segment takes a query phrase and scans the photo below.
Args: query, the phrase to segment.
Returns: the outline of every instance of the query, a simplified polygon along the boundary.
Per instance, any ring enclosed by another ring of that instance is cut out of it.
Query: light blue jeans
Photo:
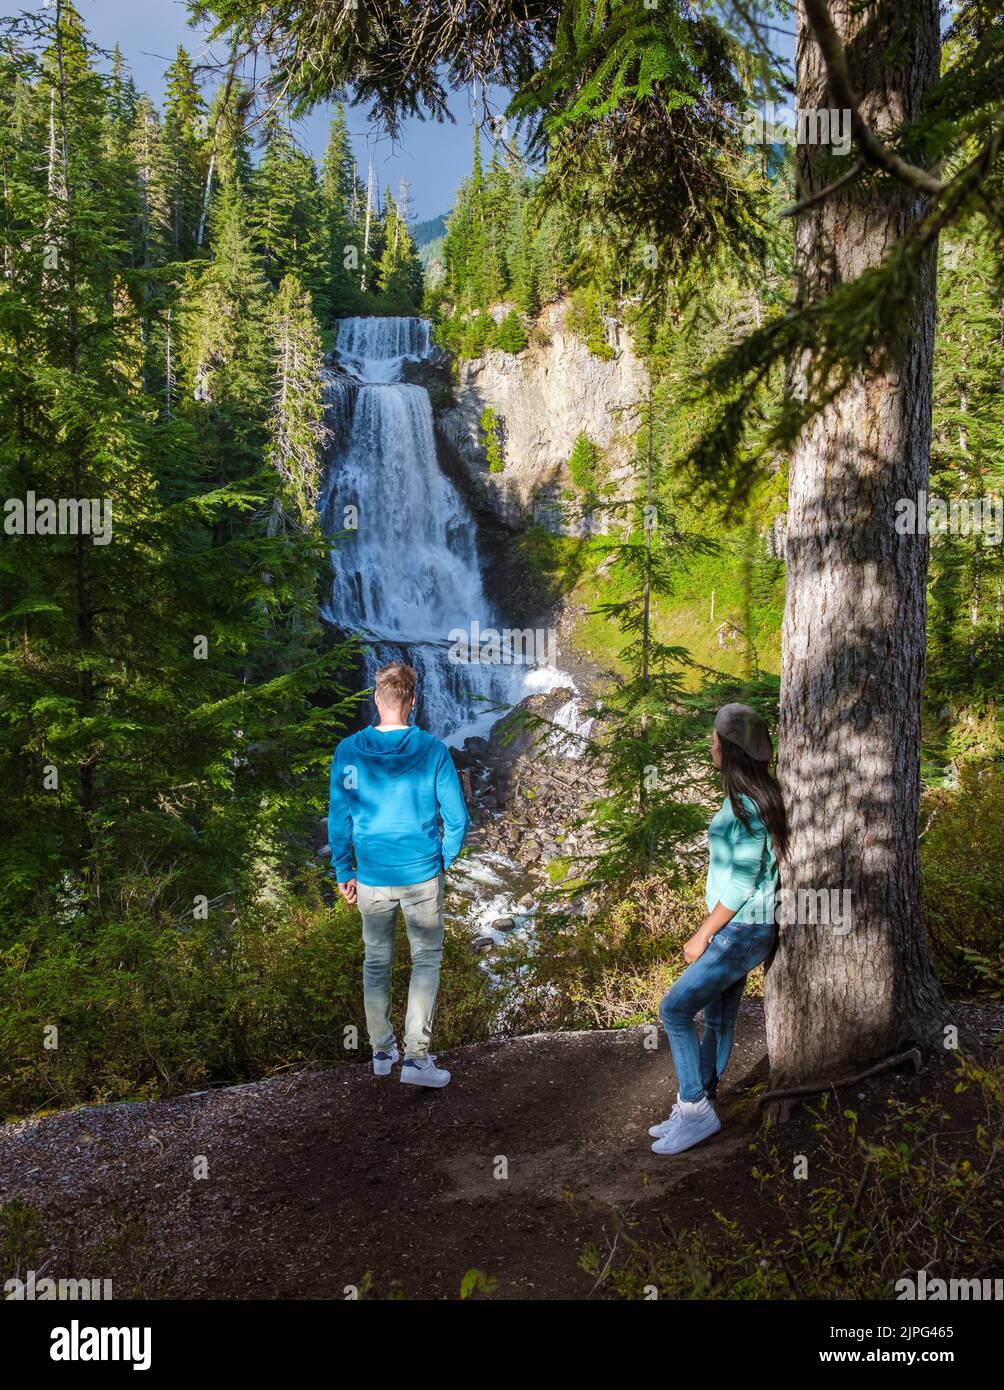
[[[391,985],[398,906],[403,913],[411,954],[412,966],[405,1025],[405,1059],[424,1060],[429,1054],[432,1026],[439,985],[444,936],[443,911],[445,875],[441,873],[434,878],[419,884],[375,887],[357,883],[357,905],[361,913],[364,945],[364,1003],[370,1043],[374,1051],[390,1051],[396,1039],[390,1019]]]
[[[688,966],[661,1001],[660,1015],[669,1040],[681,1099],[690,1102],[713,1097],[730,1056],[738,1011],[748,972],[768,957],[775,941],[776,924],[737,923],[733,920],[717,931],[698,960]],[[703,1039],[699,1040],[694,1016],[703,1009],[704,1021]]]

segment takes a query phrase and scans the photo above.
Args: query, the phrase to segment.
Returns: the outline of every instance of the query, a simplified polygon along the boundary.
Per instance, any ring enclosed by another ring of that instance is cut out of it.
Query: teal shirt
[[[706,887],[706,900],[709,913],[720,902],[735,913],[734,920],[740,922],[773,922],[775,897],[779,879],[777,863],[768,833],[754,800],[743,795],[743,804],[748,813],[750,828],[749,832],[735,816],[728,796],[709,825],[709,866]]]

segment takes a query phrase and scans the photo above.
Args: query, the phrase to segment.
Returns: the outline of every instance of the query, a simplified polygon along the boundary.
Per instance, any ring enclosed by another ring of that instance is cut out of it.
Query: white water
[[[473,624],[504,633],[503,623],[484,593],[472,515],[462,496],[438,467],[430,400],[424,388],[400,381],[405,362],[425,359],[430,353],[429,324],[418,318],[348,318],[339,323],[334,353],[350,379],[331,373],[325,383],[335,447],[321,510],[330,533],[348,528],[333,549],[334,584],[323,614],[332,624],[367,638],[367,673],[396,656],[415,666],[419,679],[418,723],[457,747],[473,734],[484,734],[502,714],[529,694],[575,684],[571,677],[547,663],[531,665],[509,643],[497,663],[459,660],[450,631],[470,632]],[[561,724],[574,729],[574,713],[565,705]]]

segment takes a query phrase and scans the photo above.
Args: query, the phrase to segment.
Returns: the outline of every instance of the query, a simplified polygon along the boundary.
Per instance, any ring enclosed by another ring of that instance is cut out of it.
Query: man
[[[397,908],[401,907],[407,931],[412,963],[405,1028],[405,1059],[400,1078],[404,1083],[430,1087],[445,1087],[451,1076],[429,1053],[432,1023],[438,990],[444,937],[443,910],[445,872],[460,852],[469,822],[461,786],[448,749],[441,741],[408,722],[415,707],[416,673],[412,667],[395,660],[376,671],[374,698],[380,722],[342,740],[335,750],[331,771],[328,829],[333,868],[342,897],[361,911],[364,943],[364,1001],[375,1075],[387,1076],[400,1057],[389,1015]]]

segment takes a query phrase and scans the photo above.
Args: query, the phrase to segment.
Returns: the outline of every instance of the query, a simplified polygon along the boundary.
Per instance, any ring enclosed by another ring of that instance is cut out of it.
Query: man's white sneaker
[[[420,1061],[413,1059],[406,1060],[402,1066],[400,1079],[402,1083],[437,1088],[447,1085],[452,1077],[447,1069],[437,1067],[435,1057],[431,1054],[426,1060]]]
[[[372,1063],[374,1075],[382,1077],[389,1075],[393,1067],[400,1059],[400,1054],[397,1045],[393,1044],[390,1051],[376,1051],[373,1055]]]
[[[718,1132],[721,1128],[721,1123],[710,1101],[706,1097],[696,1102],[679,1101],[666,1123],[667,1128],[651,1147],[654,1153],[668,1155],[682,1152]]]

